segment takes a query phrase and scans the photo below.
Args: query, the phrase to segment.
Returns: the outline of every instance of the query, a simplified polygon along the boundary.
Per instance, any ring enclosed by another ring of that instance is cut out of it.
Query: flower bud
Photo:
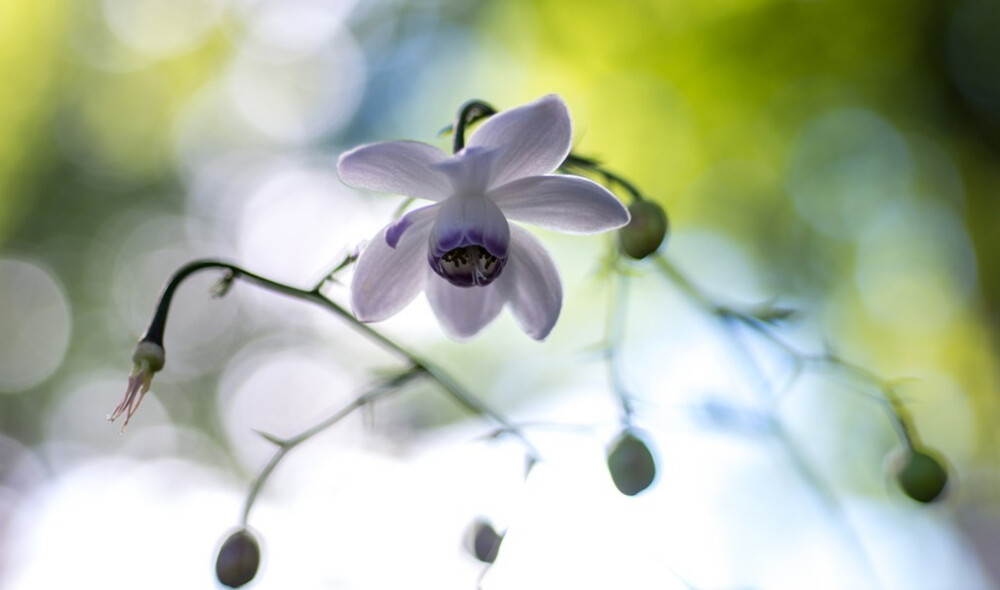
[[[216,575],[220,583],[231,588],[239,588],[250,582],[255,576],[258,570],[260,561],[260,550],[256,538],[246,529],[240,529],[230,535],[222,545],[219,551],[216,563]]]
[[[646,443],[635,435],[632,430],[627,429],[622,431],[610,447],[607,458],[607,465],[613,481],[618,490],[625,495],[633,496],[647,489],[655,479],[656,469],[654,458]]]
[[[627,225],[618,230],[619,245],[622,252],[633,259],[642,259],[657,251],[665,239],[668,231],[668,220],[664,209],[655,202],[647,200],[639,200],[632,203],[628,208],[631,218]]]
[[[892,462],[896,478],[903,492],[912,499],[922,503],[929,503],[941,498],[948,482],[948,476],[947,471],[940,460],[931,455],[934,451],[913,449],[909,450],[897,451],[898,455]]]
[[[141,340],[137,344],[133,351],[132,360],[135,365],[141,365],[146,364],[150,373],[155,373],[163,369],[165,365],[165,352],[162,344],[153,341],[145,340]]]
[[[487,521],[480,519],[473,523],[467,534],[465,545],[468,551],[480,561],[487,563],[493,563],[497,556],[503,538],[503,534],[498,533],[491,524]]]

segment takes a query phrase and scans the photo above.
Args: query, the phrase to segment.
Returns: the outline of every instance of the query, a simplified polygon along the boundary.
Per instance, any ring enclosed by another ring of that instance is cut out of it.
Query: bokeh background
[[[766,404],[755,391],[757,379],[724,333],[649,265],[634,265],[621,367],[659,462],[656,487],[633,499],[616,494],[604,465],[605,446],[614,435],[619,414],[598,354],[613,291],[599,270],[609,239],[543,234],[561,267],[568,296],[560,323],[545,344],[529,342],[506,313],[477,340],[457,344],[443,337],[422,299],[380,328],[451,369],[469,388],[524,425],[545,459],[525,481],[522,450],[426,384],[363,412],[298,449],[279,468],[250,519],[265,545],[259,588],[473,588],[483,568],[461,546],[464,529],[480,515],[509,530],[496,565],[481,578],[483,588],[856,588],[971,589],[1000,587],[1000,491],[997,480],[997,316],[1000,294],[1000,4],[992,0],[639,0],[631,2],[536,0],[2,0],[0,21],[0,588],[213,588],[214,551],[238,519],[246,487],[273,450],[254,429],[290,436],[346,403],[396,360],[323,311],[239,284],[224,300],[208,297],[213,276],[198,276],[182,289],[166,336],[168,364],[125,434],[104,420],[124,390],[132,350],[167,276],[188,259],[218,255],[297,286],[310,286],[389,220],[400,199],[348,190],[335,176],[336,155],[360,143],[404,137],[448,146],[438,134],[465,100],[478,97],[505,109],[557,91],[571,106],[577,151],[604,161],[668,209],[674,227],[664,254],[718,301],[740,306],[775,301],[801,312],[781,334],[808,352],[830,350],[887,378],[908,378],[899,389],[923,441],[948,457],[953,477],[945,501],[924,507],[901,495],[882,463],[897,443],[881,406],[844,381],[812,373]],[[765,376],[781,383],[789,368],[749,334]]]

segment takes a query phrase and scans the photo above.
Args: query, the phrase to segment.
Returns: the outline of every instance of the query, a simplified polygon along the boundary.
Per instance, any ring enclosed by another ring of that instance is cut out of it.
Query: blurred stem
[[[311,289],[307,290],[284,284],[250,272],[234,264],[217,260],[198,260],[186,264],[174,273],[162,293],[152,320],[143,339],[148,339],[150,334],[158,335],[161,343],[172,298],[180,284],[190,276],[202,270],[213,269],[226,271],[220,292],[224,294],[234,280],[240,279],[274,292],[319,305],[339,316],[365,337],[405,360],[417,370],[431,378],[455,401],[474,414],[488,417],[520,440],[529,454],[529,459],[536,462],[540,455],[522,432],[502,414],[473,395],[441,368],[385,336],[367,324],[360,321],[345,309],[322,293],[321,289],[326,282],[326,277]]]
[[[732,310],[715,302],[666,259],[662,254],[658,254],[653,258],[658,267],[677,288],[709,315],[719,321],[720,325],[727,334],[756,380],[758,388],[761,392],[762,397],[770,398],[773,392],[773,388],[766,377],[732,323],[735,316]]]
[[[657,254],[654,259],[657,267],[671,283],[708,314],[718,319],[729,336],[745,351],[750,363],[766,385],[763,374],[750,353],[744,346],[737,329],[737,324],[746,326],[773,344],[793,360],[796,378],[802,366],[818,362],[845,372],[868,385],[876,387],[884,396],[876,399],[889,411],[890,420],[904,444],[910,445],[910,435],[896,398],[879,378],[867,371],[831,355],[817,356],[806,355],[777,336],[771,329],[769,325],[752,314],[719,304],[690,280],[661,254]],[[850,523],[849,516],[835,493],[811,467],[794,442],[777,419],[768,413],[771,432],[800,476],[818,494],[833,513],[873,580],[878,581],[878,575],[860,538]]]
[[[403,386],[421,374],[423,370],[415,365],[406,371],[364,393],[335,413],[311,427],[288,439],[282,439],[263,433],[258,433],[269,441],[277,445],[278,449],[257,476],[251,486],[245,501],[241,517],[241,525],[246,528],[250,512],[259,494],[275,469],[288,453],[299,445],[338,423],[355,411],[372,403],[381,398],[400,391]]]
[[[849,544],[855,549],[859,559],[869,575],[876,583],[875,587],[881,586],[878,574],[865,547],[862,539],[850,522],[850,517],[840,500],[832,489],[828,486],[810,466],[807,460],[799,450],[795,442],[778,420],[771,418],[769,422],[772,435],[776,438],[787,457],[795,469],[808,485],[820,495],[827,506],[836,516],[834,520],[838,523]]]
[[[620,364],[620,348],[624,339],[624,333],[628,307],[629,283],[629,278],[625,271],[615,269],[616,280],[611,283],[608,319],[607,322],[606,359],[610,386],[618,401],[621,409],[621,419],[623,428],[631,427],[634,411],[633,401],[624,384]],[[617,253],[613,253],[616,262],[618,258]]]
[[[709,314],[721,320],[732,338],[739,340],[739,335],[735,328],[734,322],[749,328],[777,348],[793,361],[796,377],[802,368],[811,365],[831,369],[847,376],[864,387],[875,390],[879,395],[867,395],[884,409],[901,444],[910,449],[918,442],[916,435],[911,426],[910,416],[891,384],[868,370],[828,353],[817,355],[804,353],[775,334],[770,325],[751,313],[718,304],[692,282],[662,255],[656,255],[655,260],[657,266],[672,283]]]

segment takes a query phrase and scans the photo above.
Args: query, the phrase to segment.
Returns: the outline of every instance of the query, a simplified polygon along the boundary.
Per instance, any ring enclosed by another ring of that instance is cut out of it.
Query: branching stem
[[[175,292],[182,282],[199,271],[211,269],[226,271],[223,290],[228,289],[228,283],[240,279],[277,293],[316,304],[336,314],[368,339],[407,361],[415,370],[431,378],[455,401],[473,414],[485,416],[518,438],[525,447],[531,460],[536,461],[540,458],[537,451],[521,430],[502,414],[472,394],[441,367],[409,350],[353,316],[350,312],[322,293],[321,289],[327,283],[325,278],[311,289],[303,289],[275,281],[248,271],[235,264],[219,260],[205,259],[191,262],[178,269],[167,283],[161,295],[153,318],[142,339],[154,341],[162,345],[168,312]]]
[[[270,435],[262,434],[267,440],[275,444],[278,448],[252,483],[245,501],[241,517],[241,525],[246,528],[250,512],[259,494],[277,466],[294,448],[336,424],[357,410],[376,401],[381,398],[400,391],[404,385],[422,374],[422,369],[412,365],[410,369],[380,384],[358,397],[332,415],[294,436],[287,439],[279,439]]]

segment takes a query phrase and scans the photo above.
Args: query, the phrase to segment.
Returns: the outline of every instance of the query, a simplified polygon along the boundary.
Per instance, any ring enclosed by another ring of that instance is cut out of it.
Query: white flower
[[[530,233],[507,220],[524,222],[569,233],[596,233],[621,227],[629,221],[628,211],[607,189],[592,181],[577,176],[551,175],[565,159],[571,148],[572,124],[564,101],[552,94],[529,104],[499,113],[486,120],[470,137],[465,148],[450,156],[431,146],[417,142],[393,141],[361,146],[340,156],[338,167],[342,180],[351,186],[429,200],[435,203],[412,211],[379,233],[359,257],[351,287],[351,306],[360,321],[381,321],[397,313],[423,290],[446,332],[459,339],[473,336],[493,320],[506,303],[525,333],[540,341],[548,335],[557,320],[562,302],[562,287],[555,264],[544,246]]]

